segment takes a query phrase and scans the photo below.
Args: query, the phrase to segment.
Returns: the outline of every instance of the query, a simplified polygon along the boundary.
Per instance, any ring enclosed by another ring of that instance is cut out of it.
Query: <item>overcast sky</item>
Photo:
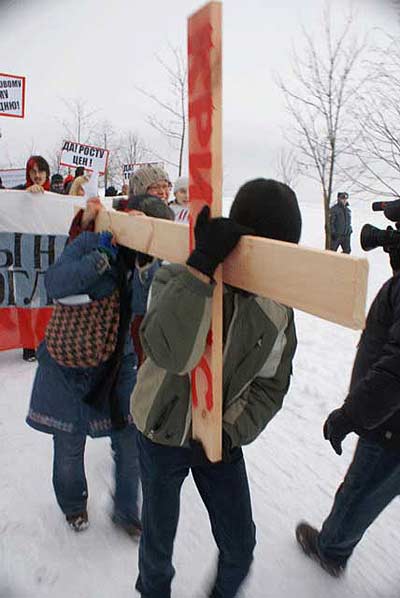
[[[186,48],[186,17],[203,4],[197,0],[155,0],[151,2],[132,0],[51,0],[0,0],[0,72],[27,76],[27,110],[25,120],[0,117],[0,167],[22,166],[31,148],[47,157],[63,136],[61,122],[67,110],[61,99],[81,98],[98,111],[99,118],[108,120],[120,131],[135,129],[149,145],[165,153],[165,144],[146,122],[151,103],[135,89],[138,84],[165,99],[167,82],[155,54],[167,56],[168,44]],[[287,120],[281,95],[274,82],[273,72],[289,75],[290,71],[290,52],[293,41],[301,47],[300,33],[302,24],[310,31],[318,31],[324,0],[225,0],[224,5],[223,55],[224,75],[224,168],[226,193],[232,193],[239,184],[254,176],[273,176],[276,153],[284,143],[280,128]],[[357,12],[357,30],[362,34],[373,27],[395,33],[400,31],[400,22],[388,0],[352,0]],[[339,24],[350,5],[350,0],[331,0],[333,20]],[[318,187],[304,187],[309,192],[318,194]],[[171,168],[171,178],[176,172]]]

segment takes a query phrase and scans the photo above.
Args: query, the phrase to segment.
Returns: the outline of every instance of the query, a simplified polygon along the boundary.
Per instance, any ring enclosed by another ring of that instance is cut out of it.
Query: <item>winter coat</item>
[[[93,368],[72,368],[61,366],[51,357],[43,340],[37,351],[38,367],[34,381],[27,423],[35,429],[52,434],[61,431],[76,433],[87,433],[92,437],[108,435],[112,429],[109,402],[105,403],[101,410],[87,404],[83,400],[101,381],[107,368],[107,362]],[[100,299],[112,294],[117,284],[117,273],[115,265],[110,265],[105,256],[96,249],[98,244],[98,234],[93,232],[84,232],[67,246],[58,261],[47,270],[45,277],[46,288],[50,298],[57,299],[70,295],[89,294],[92,299]],[[118,375],[115,391],[125,422],[131,422],[129,411],[129,398],[136,381],[137,367],[137,359],[133,348],[131,336],[127,333],[121,366]],[[132,308],[143,312],[153,269],[141,279],[138,272],[133,271],[131,288],[136,287],[140,291],[132,302]]]
[[[173,202],[169,204],[170,209],[173,211],[174,215],[174,219],[176,222],[187,223],[189,222],[189,207],[187,206],[183,206],[177,203],[177,202]]]
[[[204,351],[211,320],[211,303],[214,285],[204,283],[195,277],[183,266],[172,264],[164,266],[156,273],[151,289],[151,301],[141,329],[141,339],[147,358],[139,371],[137,384],[132,395],[131,410],[135,424],[143,434],[156,443],[174,446],[187,446],[191,437],[191,393],[190,372],[198,363]],[[255,439],[279,410],[289,387],[293,358],[297,344],[292,310],[276,302],[245,293],[226,286],[224,290],[224,355],[223,378],[223,427],[233,447],[249,443]]]
[[[345,410],[356,426],[356,431],[360,436],[381,441],[390,440],[393,435],[397,435],[400,448],[400,273],[387,280],[372,303],[360,341],[353,369],[349,393],[345,402]]]
[[[352,231],[351,222],[351,211],[349,207],[338,201],[330,210],[330,216],[331,238],[336,239],[343,236],[347,236],[351,235]]]

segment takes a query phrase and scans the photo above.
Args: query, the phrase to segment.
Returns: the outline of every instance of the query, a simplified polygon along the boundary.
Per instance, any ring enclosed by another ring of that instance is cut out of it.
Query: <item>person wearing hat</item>
[[[343,253],[350,254],[351,252],[350,238],[352,233],[351,218],[351,211],[348,202],[348,192],[339,192],[337,195],[337,202],[330,210],[330,224],[331,240],[330,249],[336,252],[340,246]]]
[[[56,173],[52,175],[50,185],[50,191],[51,191],[58,194],[64,194],[64,182],[63,177],[60,173]]]
[[[57,307],[72,305],[78,310],[82,310],[81,322],[72,336],[65,325],[68,315],[54,316],[38,349],[38,367],[32,391],[27,423],[36,430],[53,435],[54,454],[53,465],[53,487],[58,504],[70,528],[76,532],[84,531],[89,526],[88,505],[88,491],[84,461],[86,438],[110,437],[113,451],[115,487],[113,494],[112,522],[116,526],[134,539],[142,532],[139,514],[139,471],[137,441],[137,432],[129,413],[130,395],[136,380],[138,357],[131,338],[131,326],[136,315],[145,312],[150,281],[159,264],[154,258],[115,244],[110,232],[95,233],[94,228],[96,215],[102,208],[99,197],[88,199],[87,208],[76,213],[70,229],[69,241],[60,257],[45,273],[45,284],[49,296],[57,302]],[[134,211],[153,217],[172,220],[171,210],[160,199],[152,196],[144,196],[135,203]],[[102,340],[107,333],[107,322],[101,322],[99,302],[108,298],[118,314],[113,334],[114,342],[106,355],[100,356],[104,348]],[[97,328],[90,338],[82,339],[89,323],[84,313],[90,304],[94,306]],[[88,363],[85,353],[92,348],[100,358]]]
[[[173,191],[174,193],[174,200],[169,205],[173,212],[175,217],[175,221],[183,223],[187,223],[189,219],[189,215],[188,190],[189,181],[188,177],[183,176],[178,178],[175,182]]]
[[[203,355],[210,325],[212,300],[215,287],[214,272],[235,247],[242,235],[249,234],[298,244],[301,231],[301,216],[296,196],[290,187],[277,181],[260,178],[244,184],[239,190],[232,205],[229,218],[211,218],[208,205],[201,211],[195,224],[195,246],[185,265],[165,264],[156,272],[151,288],[149,306],[141,327],[141,336],[146,358],[138,373],[137,383],[131,398],[131,413],[139,431],[138,442],[143,495],[142,532],[139,551],[139,575],[135,586],[143,598],[169,597],[174,570],[172,563],[173,546],[178,523],[181,486],[190,471],[209,514],[212,531],[219,550],[218,566],[208,597],[234,598],[250,569],[255,543],[255,533],[247,474],[241,446],[251,443],[264,429],[281,407],[290,383],[293,356],[297,345],[293,309],[271,300],[225,285],[223,297],[224,345],[223,390],[223,457],[219,463],[210,463],[200,445],[193,440],[191,421],[191,372]]]
[[[161,199],[168,204],[171,187],[171,183],[168,175],[163,168],[149,164],[141,167],[130,176],[129,183],[129,199],[147,194],[157,197]]]

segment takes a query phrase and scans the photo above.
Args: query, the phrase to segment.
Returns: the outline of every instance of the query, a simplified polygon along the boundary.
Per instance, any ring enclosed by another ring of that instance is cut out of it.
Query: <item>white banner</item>
[[[2,181],[2,185],[7,189],[12,189],[15,187],[25,183],[26,181],[26,168],[11,168],[9,169],[0,169],[0,177]]]
[[[128,180],[131,174],[132,174],[138,169],[144,166],[153,166],[158,167],[164,169],[164,162],[157,162],[153,161],[155,162],[145,162],[126,164],[123,165],[123,179]]]
[[[14,232],[40,234],[67,235],[74,216],[74,206],[84,207],[85,203],[82,198],[74,196],[65,196],[49,192],[39,193],[33,193],[25,191],[9,190],[0,190],[0,232]]]
[[[2,73],[0,73],[0,116],[4,116],[20,118],[24,118],[25,114],[25,77]]]
[[[60,165],[76,168],[76,167],[81,166],[90,171],[96,171],[100,174],[104,174],[106,170],[108,161],[109,150],[95,146],[69,141],[64,141],[61,154]]]

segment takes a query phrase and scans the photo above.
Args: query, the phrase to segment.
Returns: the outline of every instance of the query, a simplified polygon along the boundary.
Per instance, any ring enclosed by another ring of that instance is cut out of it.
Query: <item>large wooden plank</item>
[[[329,251],[324,251],[252,236],[245,236],[223,264],[223,281],[232,285],[275,300],[319,317],[353,329],[360,329],[364,327],[368,272],[368,261],[363,258],[357,258]],[[97,217],[96,230],[111,230],[121,244],[175,263],[185,263],[189,252],[189,231],[186,225],[144,217],[135,217],[113,211],[104,211]]]
[[[189,112],[189,187],[191,246],[193,246],[193,226],[200,210],[205,205],[210,206],[212,216],[221,216],[222,208],[222,48],[221,42],[222,21],[222,6],[220,2],[210,2],[188,18],[188,78]],[[210,461],[214,462],[221,460],[222,436],[222,367],[223,363],[222,334],[222,275],[220,266],[214,276],[217,283],[214,293],[212,304],[212,324],[204,355],[198,365],[191,373],[192,393],[192,436],[201,442]]]

